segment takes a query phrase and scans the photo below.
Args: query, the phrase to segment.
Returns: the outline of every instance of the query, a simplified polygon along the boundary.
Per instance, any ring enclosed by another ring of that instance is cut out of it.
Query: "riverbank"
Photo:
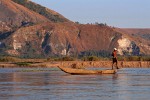
[[[16,63],[8,62],[1,62],[0,64],[0,68],[23,68],[21,67],[30,68],[49,68],[53,67],[62,66],[62,65],[67,67],[68,66],[72,66],[70,65],[75,64],[79,67],[94,67],[107,68],[111,68],[112,64],[112,62],[110,61],[61,61],[63,62],[59,61],[53,61],[49,62],[43,62],[31,63],[27,65],[21,65],[20,63],[20,65]],[[118,67],[121,68],[150,68],[150,61],[119,61],[118,63]]]

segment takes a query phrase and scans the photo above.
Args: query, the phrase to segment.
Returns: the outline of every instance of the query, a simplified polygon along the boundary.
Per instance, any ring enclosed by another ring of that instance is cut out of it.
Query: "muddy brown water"
[[[12,69],[8,68],[1,68],[0,71],[0,100],[149,100],[150,96],[150,69],[145,68],[141,69],[129,68],[131,69],[120,69],[117,74],[105,75],[70,75],[63,72],[57,68],[50,68],[38,69],[32,68],[34,69],[20,68],[16,68]]]

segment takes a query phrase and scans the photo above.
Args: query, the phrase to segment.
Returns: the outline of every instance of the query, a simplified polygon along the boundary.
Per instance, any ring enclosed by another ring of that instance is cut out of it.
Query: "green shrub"
[[[13,57],[0,57],[0,62],[16,62],[20,60],[19,58]]]
[[[61,61],[61,58],[55,57],[50,58],[52,57],[48,58],[47,59],[46,61],[49,61],[47,62],[52,61]]]
[[[19,62],[15,63],[16,65],[21,66],[30,66],[31,64],[32,63],[24,62]]]
[[[140,56],[130,56],[129,59],[129,61],[140,61]]]
[[[141,61],[150,61],[150,56],[143,56],[142,58],[141,56]]]
[[[150,56],[118,56],[118,60],[121,61],[150,61]]]
[[[90,50],[88,51],[84,51],[80,52],[79,57],[86,57],[89,56],[87,57],[91,56],[102,57],[104,58],[105,57],[110,57],[111,53],[110,55],[110,52],[103,50],[98,51]]]
[[[56,58],[47,58],[47,61],[75,61],[75,58],[71,57],[67,57],[69,56],[65,57],[62,57],[58,58],[60,57]]]
[[[74,58],[70,57],[64,57],[63,56],[62,61],[74,61]]]
[[[95,56],[91,56],[87,59],[89,59],[89,61],[98,61],[99,59],[99,58]]]
[[[124,61],[125,59],[125,57],[121,56],[119,56],[117,57],[118,61]]]
[[[94,56],[89,56],[81,58],[83,61],[99,61],[100,59],[98,57]]]

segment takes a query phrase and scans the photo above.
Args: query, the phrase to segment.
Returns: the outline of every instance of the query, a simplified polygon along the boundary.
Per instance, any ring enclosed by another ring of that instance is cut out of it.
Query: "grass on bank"
[[[15,57],[11,57],[7,56],[5,57],[0,57],[0,62],[9,62],[13,63],[11,62],[15,63],[20,66],[26,66],[31,64],[34,63],[48,62],[53,61],[111,61],[112,59],[112,57],[108,57],[104,58],[104,57],[91,56],[87,56],[79,58],[71,57],[59,57],[53,58],[55,57],[50,57],[46,59],[24,59]],[[150,56],[118,56],[118,61],[150,61]]]
[[[112,57],[104,57],[90,56],[84,56],[86,57],[78,58],[68,57],[54,58],[47,58],[47,61],[111,61],[112,59]],[[150,56],[118,56],[118,61],[150,61]]]
[[[18,63],[14,63],[19,66],[24,66],[22,67],[27,66],[31,66],[32,63],[28,62],[16,62]]]
[[[4,56],[0,57],[0,62],[30,62],[35,63],[44,62],[48,59],[25,59],[16,57],[8,56]]]

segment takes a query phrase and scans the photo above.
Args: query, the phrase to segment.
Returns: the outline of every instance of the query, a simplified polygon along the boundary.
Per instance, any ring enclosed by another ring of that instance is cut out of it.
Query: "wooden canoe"
[[[63,71],[70,74],[78,75],[82,75],[95,74],[114,74],[118,71],[116,70],[94,70],[80,69],[71,68],[67,67],[59,66],[57,67],[59,68]]]

